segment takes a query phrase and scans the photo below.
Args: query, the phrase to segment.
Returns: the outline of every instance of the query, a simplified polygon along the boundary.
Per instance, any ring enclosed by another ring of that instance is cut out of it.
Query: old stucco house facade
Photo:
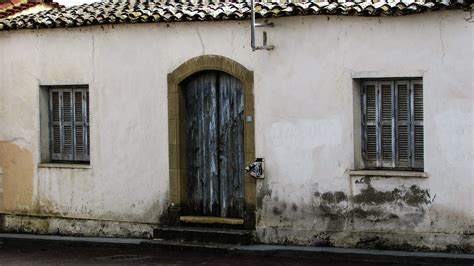
[[[256,28],[257,44],[262,44],[263,30],[274,49],[253,51],[250,46],[249,3],[223,3],[191,4],[113,1],[53,10],[0,21],[0,146],[2,231],[10,232],[138,237],[151,237],[154,228],[194,222],[234,223],[252,231],[256,242],[351,247],[375,247],[473,251],[474,241],[473,122],[473,54],[472,7],[468,1],[397,1],[353,2],[256,3],[257,21],[274,23],[273,27]],[[253,177],[242,170],[256,159],[264,158],[264,176]]]

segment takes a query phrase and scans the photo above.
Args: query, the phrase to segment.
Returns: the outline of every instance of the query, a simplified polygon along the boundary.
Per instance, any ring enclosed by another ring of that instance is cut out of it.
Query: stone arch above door
[[[181,208],[185,206],[187,199],[186,162],[185,131],[184,126],[185,116],[181,83],[187,78],[198,72],[209,70],[221,71],[229,74],[242,81],[244,92],[244,115],[245,119],[244,132],[244,158],[245,166],[249,164],[255,159],[254,112],[253,72],[231,59],[217,55],[203,55],[191,59],[182,64],[171,73],[168,74],[168,122],[169,144],[169,165],[170,185],[169,200],[173,209],[169,215],[178,218]],[[255,227],[256,191],[256,180],[247,174],[245,177],[245,194],[244,196],[246,213],[244,218],[246,227]]]

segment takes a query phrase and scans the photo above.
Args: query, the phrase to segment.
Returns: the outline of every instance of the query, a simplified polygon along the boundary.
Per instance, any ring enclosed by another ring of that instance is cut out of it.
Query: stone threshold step
[[[252,232],[248,230],[234,229],[221,228],[201,227],[191,227],[170,226],[166,227],[159,227],[156,229],[163,231],[167,231],[186,232],[207,233],[216,233],[220,234],[237,235],[247,235],[251,233]]]
[[[240,218],[231,218],[221,217],[201,216],[180,216],[179,220],[184,223],[205,224],[217,224],[238,225],[242,225],[244,224],[244,220]]]

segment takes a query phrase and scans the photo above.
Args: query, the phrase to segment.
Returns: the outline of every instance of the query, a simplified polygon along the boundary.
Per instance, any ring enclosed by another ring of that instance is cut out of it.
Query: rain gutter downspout
[[[256,27],[273,27],[273,23],[269,23],[266,21],[262,24],[257,24],[255,20],[255,0],[251,0],[250,2],[251,8],[251,45],[252,51],[261,50],[272,50],[274,49],[274,45],[267,45],[267,34],[264,30],[263,35],[263,45],[261,46],[256,46],[256,39],[255,37]]]

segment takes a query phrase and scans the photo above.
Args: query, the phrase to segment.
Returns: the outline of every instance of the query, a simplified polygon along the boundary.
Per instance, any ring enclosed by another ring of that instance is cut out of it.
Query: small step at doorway
[[[190,226],[197,225],[213,226],[238,228],[243,226],[244,224],[244,219],[238,218],[217,217],[205,216],[180,216],[179,219],[180,223]]]
[[[194,227],[193,227],[162,227],[155,229],[153,234],[154,240],[171,241],[185,243],[203,243],[237,245],[250,245],[252,238],[252,231],[246,230],[223,228]]]

